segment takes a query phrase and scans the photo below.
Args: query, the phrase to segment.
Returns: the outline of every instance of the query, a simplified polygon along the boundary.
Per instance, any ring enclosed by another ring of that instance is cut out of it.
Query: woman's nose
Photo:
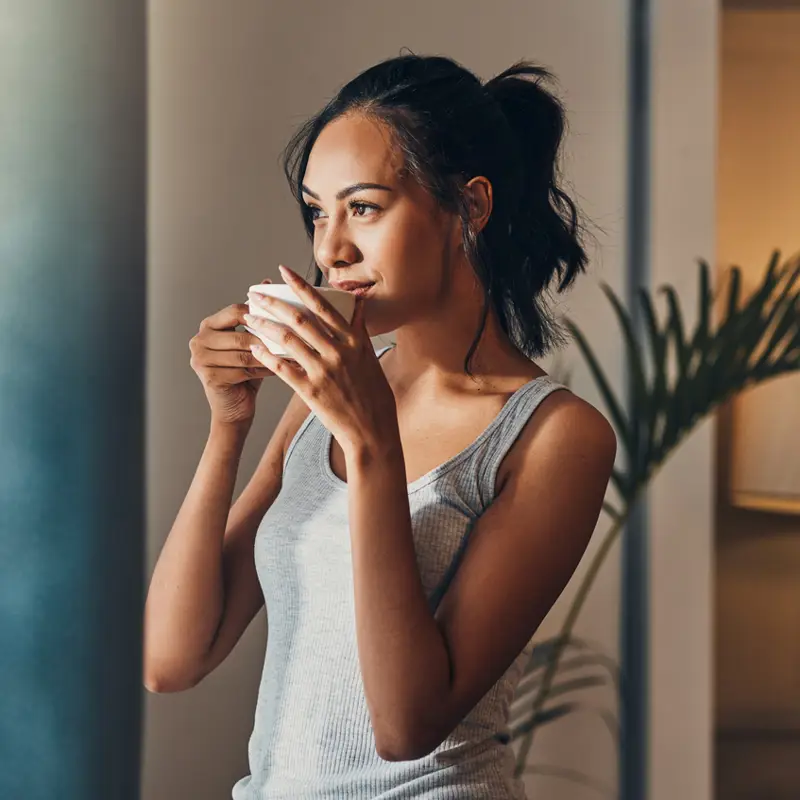
[[[358,251],[354,242],[343,225],[328,225],[322,235],[321,241],[317,242],[316,262],[329,268],[339,263],[352,263],[358,259]]]

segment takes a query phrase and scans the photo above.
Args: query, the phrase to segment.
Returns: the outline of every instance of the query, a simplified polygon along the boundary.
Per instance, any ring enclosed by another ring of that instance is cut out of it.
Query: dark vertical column
[[[620,800],[645,800],[648,793],[648,782],[649,602],[649,532],[647,498],[643,493],[632,512],[622,535],[621,637],[620,645],[622,676],[621,732],[623,741],[620,750]],[[636,330],[641,331],[640,305],[635,293],[639,287],[648,288],[651,282],[650,219],[652,213],[650,163],[651,149],[651,0],[632,0],[629,6],[628,169],[626,299]],[[628,373],[628,393],[632,392],[631,377]]]
[[[0,572],[0,797],[30,800],[125,800],[139,796],[141,705],[141,627],[145,538],[144,445],[146,208],[146,5],[133,0],[0,0]]]

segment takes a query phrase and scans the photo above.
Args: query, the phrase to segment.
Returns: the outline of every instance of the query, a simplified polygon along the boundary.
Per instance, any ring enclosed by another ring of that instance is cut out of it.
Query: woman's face
[[[394,330],[417,319],[428,317],[445,303],[453,277],[451,273],[460,238],[460,221],[456,215],[442,212],[432,197],[410,178],[402,174],[402,155],[392,144],[388,128],[359,114],[336,118],[324,128],[312,148],[303,181],[303,201],[311,207],[314,227],[314,259],[328,282],[350,280],[376,283],[365,297],[365,319],[371,336]],[[376,185],[356,188],[360,184]]]

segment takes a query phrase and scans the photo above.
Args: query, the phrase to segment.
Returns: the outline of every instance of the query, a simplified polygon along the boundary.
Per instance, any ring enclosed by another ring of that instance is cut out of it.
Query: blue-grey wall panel
[[[141,719],[141,632],[145,531],[144,461],[146,214],[146,3],[131,0],[0,0],[0,570],[0,797],[33,800],[122,800],[138,797]]]
[[[619,800],[646,800],[648,787],[648,775],[649,619],[650,598],[647,495],[645,491],[634,506],[622,534],[621,566],[622,570],[620,636],[622,686],[620,714],[621,745],[620,749]],[[631,0],[629,23],[630,38],[628,76],[628,180],[626,278],[626,306],[630,310],[636,331],[643,330],[638,295],[639,288],[649,289],[651,282],[651,251],[650,222],[652,207],[650,164],[652,124],[651,79],[652,45],[651,30],[652,0]],[[633,380],[629,372],[626,376],[629,398],[633,393]]]

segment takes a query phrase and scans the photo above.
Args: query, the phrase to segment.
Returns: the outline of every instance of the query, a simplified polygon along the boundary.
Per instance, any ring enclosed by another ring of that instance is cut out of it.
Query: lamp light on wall
[[[732,415],[731,484],[731,503],[736,506],[788,514],[800,514],[800,375],[795,373],[778,377],[740,394],[733,402]]]

